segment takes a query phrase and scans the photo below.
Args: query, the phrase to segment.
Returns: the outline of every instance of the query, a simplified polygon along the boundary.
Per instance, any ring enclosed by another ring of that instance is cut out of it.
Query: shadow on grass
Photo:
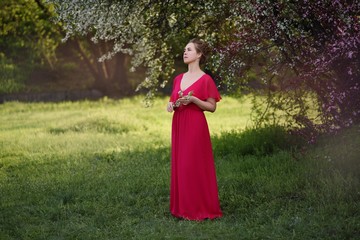
[[[300,138],[289,134],[285,129],[279,126],[267,126],[269,127],[249,129],[241,132],[237,131],[226,132],[214,137],[213,140],[214,151],[216,155],[220,157],[228,155],[249,155],[264,156],[273,154],[279,151],[285,151],[295,149],[303,144]]]
[[[0,227],[0,237],[8,239],[107,239],[120,237],[137,239],[146,238],[197,238],[213,239],[223,236],[249,238],[291,239],[294,235],[300,239],[328,238],[349,239],[355,234],[359,234],[358,227],[359,216],[353,213],[360,208],[359,179],[339,172],[334,164],[319,156],[318,147],[299,161],[294,161],[287,135],[280,129],[260,129],[237,133],[233,132],[214,137],[213,142],[221,206],[225,216],[221,219],[198,224],[194,222],[178,221],[169,214],[170,146],[145,148],[118,152],[85,153],[74,156],[61,156],[56,153],[28,161],[10,162],[1,164]],[[348,143],[345,153],[354,151]],[[329,142],[326,148],[330,151],[334,143]]]

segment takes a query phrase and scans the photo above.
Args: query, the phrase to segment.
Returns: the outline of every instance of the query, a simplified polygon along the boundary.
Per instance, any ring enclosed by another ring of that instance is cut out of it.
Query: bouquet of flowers
[[[190,91],[186,97],[185,95],[185,99],[188,100],[189,100],[190,96],[194,95],[193,94],[193,91]],[[181,103],[180,103],[179,99],[174,103],[174,107],[179,107]],[[183,92],[181,89],[178,93],[180,98],[183,98]]]

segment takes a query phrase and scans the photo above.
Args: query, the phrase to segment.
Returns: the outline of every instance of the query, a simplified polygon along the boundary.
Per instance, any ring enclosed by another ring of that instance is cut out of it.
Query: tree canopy
[[[23,88],[26,76],[31,70],[31,68],[37,60],[53,69],[56,61],[55,51],[61,39],[59,26],[55,25],[48,19],[54,14],[52,10],[48,8],[40,1],[29,1],[21,0],[17,1],[11,0],[0,2],[0,33],[0,93],[11,92],[17,91]]]
[[[224,0],[211,2],[202,0],[198,1],[95,1],[62,1],[52,0],[58,13],[58,20],[63,22],[67,34],[65,39],[77,34],[84,35],[91,33],[93,42],[104,41],[114,41],[113,50],[102,56],[101,61],[110,58],[116,53],[121,52],[132,56],[133,70],[142,65],[147,68],[147,76],[140,86],[150,89],[149,95],[152,95],[158,86],[164,87],[174,70],[174,61],[181,53],[183,47],[191,37],[199,36],[213,44],[223,35],[220,29],[227,30],[220,26],[226,24],[226,21],[218,21],[219,9],[229,11],[229,7]]]
[[[40,56],[51,66],[53,66],[55,54],[54,52],[59,42],[61,36],[59,30],[60,28],[50,21],[49,20],[54,14],[52,10],[43,5],[41,1],[29,1],[21,0],[19,1],[1,1],[0,6],[0,22],[3,27],[0,30],[0,47],[5,55],[14,61],[19,62],[33,61]]]
[[[359,121],[360,107],[359,89],[360,71],[360,3],[355,1],[318,1],[314,2],[302,1],[252,1],[246,8],[242,5],[233,5],[239,14],[245,18],[247,22],[241,25],[232,33],[234,37],[225,47],[220,49],[223,60],[230,68],[225,71],[245,76],[249,67],[244,60],[244,56],[256,59],[261,66],[258,76],[264,84],[268,86],[268,99],[266,103],[269,114],[260,113],[262,117],[268,117],[278,110],[285,112],[286,119],[312,130],[307,132],[309,140],[316,131],[335,131]],[[313,110],[313,105],[317,105],[318,115],[314,116]],[[254,64],[253,60],[250,64]]]
[[[214,54],[207,65],[221,81],[222,85],[233,90],[256,83],[263,93],[267,93],[266,111],[261,110],[258,120],[271,120],[271,116],[280,110],[289,121],[310,131],[308,136],[319,130],[332,131],[359,122],[360,111],[359,97],[359,47],[360,37],[359,16],[360,2],[347,0],[332,1],[328,0],[311,2],[307,1],[270,0],[260,1],[253,0],[191,1],[178,1],[174,0],[160,1],[118,1],[104,0],[100,1],[48,0],[53,3],[58,14],[58,20],[62,22],[67,34],[65,39],[78,34],[82,35],[91,34],[93,41],[114,41],[113,49],[102,56],[101,60],[109,58],[120,52],[131,55],[133,68],[144,65],[147,69],[147,76],[139,86],[150,89],[148,96],[152,96],[158,87],[164,87],[174,71],[174,62],[180,55],[183,47],[191,37],[200,37],[207,41],[214,49]],[[311,110],[316,104],[318,113],[315,117]]]

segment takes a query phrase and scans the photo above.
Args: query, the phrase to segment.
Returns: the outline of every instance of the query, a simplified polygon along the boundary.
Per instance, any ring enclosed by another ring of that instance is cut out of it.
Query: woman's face
[[[202,53],[197,53],[194,43],[188,43],[184,49],[183,58],[185,64],[188,64],[194,62],[198,60],[200,60],[201,54]]]

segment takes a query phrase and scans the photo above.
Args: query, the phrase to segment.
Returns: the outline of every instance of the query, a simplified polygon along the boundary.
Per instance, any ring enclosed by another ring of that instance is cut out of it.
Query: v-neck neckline
[[[185,74],[184,72],[181,78],[180,84],[179,85],[179,89],[183,92],[184,92],[196,83],[203,77],[207,74],[205,73],[202,75],[195,81],[186,88],[183,90],[182,89],[181,84],[183,80],[183,78]]]

